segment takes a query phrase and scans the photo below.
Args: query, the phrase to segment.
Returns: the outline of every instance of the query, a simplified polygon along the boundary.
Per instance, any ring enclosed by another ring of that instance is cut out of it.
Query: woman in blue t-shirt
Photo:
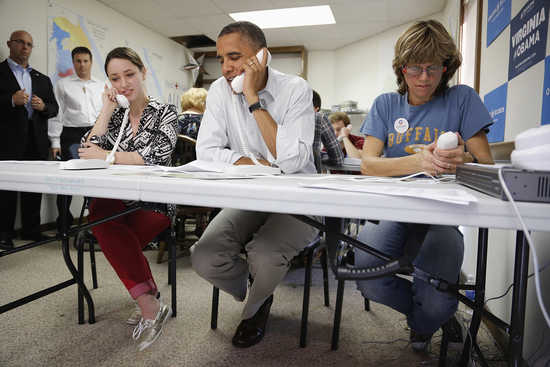
[[[370,111],[361,128],[361,132],[366,135],[362,153],[361,172],[366,175],[385,176],[401,176],[423,171],[430,174],[455,173],[457,165],[467,162],[493,163],[486,135],[492,119],[476,92],[470,87],[463,85],[448,87],[448,83],[461,63],[460,54],[453,40],[440,22],[433,20],[417,22],[402,34],[396,43],[393,68],[397,77],[398,93],[385,93],[376,98]],[[369,299],[389,306],[406,315],[411,332],[410,336],[412,348],[417,351],[429,351],[431,336],[441,327],[456,327],[456,320],[453,316],[457,308],[458,302],[455,296],[435,289],[424,280],[414,276],[412,281],[392,276],[378,279],[357,282],[359,290]],[[416,267],[454,284],[458,279],[464,252],[463,237],[455,226],[430,225],[426,236],[414,261]],[[368,223],[359,235],[359,239],[395,258],[403,256],[406,241],[411,239],[410,228],[406,223],[383,221],[377,224]],[[448,131],[457,132],[459,143],[456,149],[442,150],[437,148],[435,143],[440,134]],[[373,266],[384,262],[362,251],[356,251],[355,260],[358,267]]]

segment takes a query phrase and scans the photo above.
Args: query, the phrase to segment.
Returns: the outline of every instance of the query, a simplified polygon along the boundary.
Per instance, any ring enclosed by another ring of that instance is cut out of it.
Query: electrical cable
[[[486,300],[484,304],[485,306],[489,301],[496,300],[502,298],[508,294],[510,290],[515,284],[513,283],[511,283],[508,287],[506,291],[502,295],[493,297]],[[550,263],[547,264],[541,268],[540,267],[539,273],[543,272],[545,270],[549,267],[550,267]],[[535,274],[534,272],[528,275],[528,279],[534,276]]]
[[[533,256],[533,261],[535,277],[535,286],[538,303],[542,313],[549,328],[550,326],[550,317],[545,307],[541,289],[539,269],[539,264],[535,246],[533,245],[531,237],[517,206],[511,195],[509,190],[503,178],[502,171],[502,166],[498,171],[499,180],[508,199],[512,205],[516,215],[520,222],[526,239]]]

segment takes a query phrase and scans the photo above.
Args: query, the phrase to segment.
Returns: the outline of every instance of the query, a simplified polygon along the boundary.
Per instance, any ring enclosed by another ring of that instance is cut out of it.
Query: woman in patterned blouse
[[[177,138],[177,116],[175,106],[161,103],[146,96],[145,89],[146,68],[135,51],[121,46],[112,50],[107,56],[105,64],[105,71],[114,88],[104,88],[102,110],[92,130],[83,138],[84,142],[79,151],[80,159],[105,159],[114,145],[119,133],[126,108],[119,107],[115,99],[116,94],[123,94],[130,103],[128,119],[119,147],[115,155],[115,164],[148,165],[170,165]],[[95,226],[92,230],[103,252],[136,303],[136,310],[126,322],[135,326],[133,338],[139,341],[139,350],[143,350],[155,341],[161,332],[163,325],[171,314],[171,309],[156,297],[158,292],[147,260],[141,251],[151,240],[171,224],[164,205],[164,210],[140,210],[111,221]],[[91,201],[89,209],[89,219],[94,221],[124,210],[127,204],[121,200],[96,198]]]

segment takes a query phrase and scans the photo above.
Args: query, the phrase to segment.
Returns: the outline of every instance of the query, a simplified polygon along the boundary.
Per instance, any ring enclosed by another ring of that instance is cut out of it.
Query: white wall
[[[168,82],[178,82],[181,94],[191,84],[190,73],[178,69],[187,62],[189,51],[181,45],[151,30],[94,0],[58,0],[54,3],[84,17],[98,24],[105,25],[109,32],[104,43],[107,47],[126,46],[133,47],[143,59],[143,47],[147,47],[151,52],[151,57],[163,89],[168,92]],[[7,41],[12,31],[20,29],[28,31],[33,36],[34,46],[30,60],[30,65],[43,73],[50,75],[54,70],[48,70],[48,16],[49,4],[53,1],[43,0],[22,0],[12,1],[0,0],[0,38]],[[43,195],[42,216],[42,223],[53,222],[58,214],[55,205],[55,195]],[[163,96],[158,96],[157,89],[152,87],[151,75],[148,75],[148,93],[167,101],[168,93]],[[6,42],[2,41],[0,45],[0,60],[4,60],[10,54]],[[94,76],[104,80],[103,65],[98,64],[93,67]],[[80,213],[81,200],[74,200],[71,209],[73,213]],[[110,49],[101,50],[103,60]],[[19,227],[19,218],[15,227]]]

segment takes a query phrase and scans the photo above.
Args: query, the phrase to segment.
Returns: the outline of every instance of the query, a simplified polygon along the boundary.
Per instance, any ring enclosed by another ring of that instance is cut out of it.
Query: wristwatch
[[[255,103],[254,103],[248,107],[250,113],[252,113],[256,110],[260,109],[264,110],[268,110],[267,109],[266,105],[263,99],[259,99],[259,101]]]

